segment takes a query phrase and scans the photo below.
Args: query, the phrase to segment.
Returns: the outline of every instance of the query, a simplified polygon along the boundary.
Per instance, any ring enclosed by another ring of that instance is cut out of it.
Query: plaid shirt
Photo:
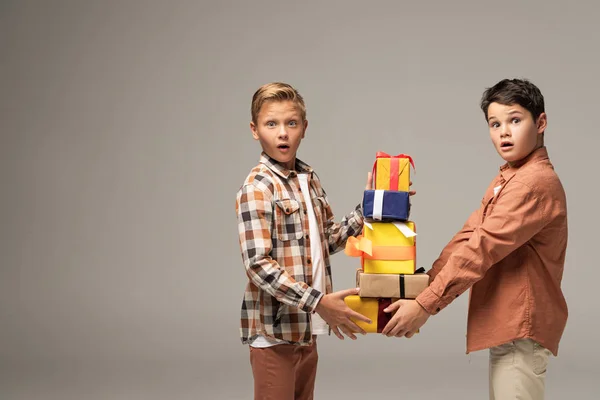
[[[246,288],[241,309],[241,343],[250,343],[259,335],[286,341],[294,344],[307,345],[312,343],[311,325],[311,315],[324,294],[311,287],[312,277],[311,250],[307,209],[300,187],[298,173],[307,173],[311,199],[319,228],[326,273],[326,293],[332,293],[330,255],[343,249],[348,237],[357,235],[362,231],[363,217],[360,205],[339,223],[334,223],[334,217],[318,177],[311,167],[297,159],[295,171],[287,170],[263,152],[258,166],[253,168],[237,194],[236,209],[242,259],[249,281]]]

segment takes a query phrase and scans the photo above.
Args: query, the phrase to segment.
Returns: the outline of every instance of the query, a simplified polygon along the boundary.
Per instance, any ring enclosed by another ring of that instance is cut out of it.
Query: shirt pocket
[[[300,205],[298,201],[291,199],[282,199],[274,201],[276,205],[275,210],[275,229],[277,238],[282,241],[296,240],[301,239],[303,235],[302,220],[300,213]]]
[[[548,363],[551,352],[536,342],[534,342],[533,355],[533,372],[537,375],[541,375],[545,373],[547,368]]]

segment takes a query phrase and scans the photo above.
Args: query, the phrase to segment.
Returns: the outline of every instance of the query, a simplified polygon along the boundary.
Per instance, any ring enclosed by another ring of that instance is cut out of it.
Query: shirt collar
[[[263,151],[260,158],[260,163],[264,164],[268,168],[283,178],[288,179],[294,176],[298,173],[313,173],[313,168],[299,159],[297,157],[295,161],[295,166],[294,170],[290,170],[284,167],[278,162]]]
[[[509,180],[511,178],[516,174],[518,170],[528,165],[544,160],[548,160],[548,154],[547,149],[544,145],[532,152],[525,158],[515,163],[511,166],[507,163],[506,163],[500,167],[500,172],[502,176],[505,180]]]

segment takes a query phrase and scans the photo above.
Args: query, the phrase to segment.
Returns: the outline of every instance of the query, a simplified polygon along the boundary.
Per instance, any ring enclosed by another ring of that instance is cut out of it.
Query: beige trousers
[[[531,339],[519,339],[496,347],[490,348],[489,369],[490,400],[544,400],[546,371],[551,352]]]

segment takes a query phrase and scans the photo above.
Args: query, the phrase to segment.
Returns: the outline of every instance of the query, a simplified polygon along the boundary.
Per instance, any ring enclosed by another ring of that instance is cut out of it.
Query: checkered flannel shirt
[[[263,152],[258,166],[252,169],[237,195],[236,204],[240,247],[243,263],[249,280],[244,295],[241,310],[241,324],[240,331],[242,343],[250,343],[259,335],[286,341],[294,344],[307,345],[312,343],[311,326],[311,316],[323,294],[310,286],[313,280],[308,216],[297,173],[308,173],[310,196],[319,228],[326,271],[326,293],[332,292],[331,271],[329,256],[343,249],[348,238],[360,234],[363,224],[363,216],[360,204],[339,222],[335,223],[332,211],[318,177],[309,165],[297,159],[294,171],[286,169]]]

